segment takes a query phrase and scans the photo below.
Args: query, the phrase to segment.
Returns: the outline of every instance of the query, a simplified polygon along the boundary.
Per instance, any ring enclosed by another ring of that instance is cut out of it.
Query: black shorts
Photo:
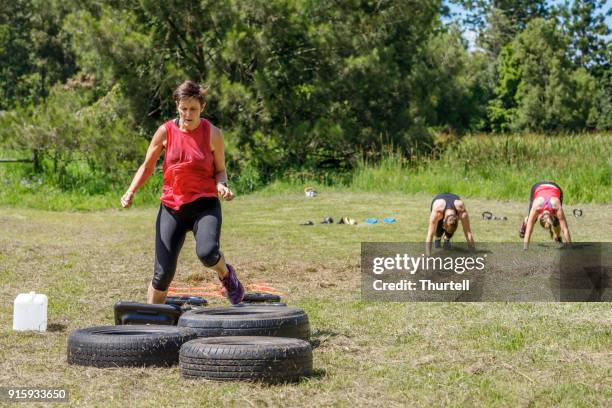
[[[162,291],[167,290],[175,274],[178,257],[188,231],[193,231],[196,243],[196,253],[201,262],[206,266],[213,266],[217,264],[221,256],[219,251],[220,243],[220,234],[222,221],[221,206],[218,197],[204,197],[183,205],[179,210],[174,210],[161,204],[159,210],[156,225],[155,258],[154,272],[152,282],[153,288]]]

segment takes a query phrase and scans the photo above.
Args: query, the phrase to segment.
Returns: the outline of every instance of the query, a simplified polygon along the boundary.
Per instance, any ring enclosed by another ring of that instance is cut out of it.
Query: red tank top
[[[166,149],[163,167],[163,191],[160,199],[163,204],[175,210],[179,210],[181,206],[202,197],[217,197],[217,191],[214,173],[214,158],[210,147],[211,141],[211,123],[202,118],[198,127],[191,131],[183,131],[176,124],[174,120],[167,121],[164,125],[166,129]]]
[[[542,208],[538,209],[538,212],[542,212],[547,209],[549,212],[556,213],[556,209],[553,208],[550,199],[554,197],[560,200],[561,194],[560,189],[553,185],[549,184],[543,184],[538,186],[534,192],[534,199],[541,197],[545,200],[544,201]]]

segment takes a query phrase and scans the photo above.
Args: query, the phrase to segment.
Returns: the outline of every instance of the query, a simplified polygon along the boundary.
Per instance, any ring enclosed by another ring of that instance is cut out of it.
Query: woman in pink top
[[[204,108],[206,92],[201,86],[191,81],[186,81],[176,89],[173,95],[180,118],[167,121],[157,129],[150,144],[144,161],[136,173],[130,186],[121,199],[122,206],[127,209],[132,203],[135,193],[150,177],[164,147],[165,153],[163,166],[164,182],[156,225],[155,262],[153,278],[148,289],[148,303],[164,303],[168,288],[175,274],[178,256],[188,231],[192,231],[196,241],[196,254],[204,265],[216,271],[232,304],[241,303],[245,291],[237,278],[234,268],[226,262],[219,249],[222,218],[219,197],[231,201],[234,195],[228,186],[225,165],[223,136],[220,130],[200,116]]]
[[[524,220],[518,235],[524,239],[524,249],[528,249],[529,244],[535,222],[538,221],[543,228],[549,231],[551,238],[558,242],[562,243],[561,232],[566,243],[570,243],[571,239],[565,215],[562,207],[563,197],[563,191],[555,182],[543,181],[533,185],[531,189],[528,215]]]

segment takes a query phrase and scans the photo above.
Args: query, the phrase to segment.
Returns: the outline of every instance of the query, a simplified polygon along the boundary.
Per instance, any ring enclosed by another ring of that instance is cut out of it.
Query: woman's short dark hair
[[[443,228],[447,233],[452,234],[454,233],[457,227],[458,223],[458,219],[457,215],[453,214],[449,214],[444,217],[443,222]]]
[[[200,85],[192,81],[188,80],[177,87],[173,94],[173,98],[177,104],[183,99],[190,98],[194,98],[198,100],[203,107],[205,104],[205,100],[207,93],[207,89]]]

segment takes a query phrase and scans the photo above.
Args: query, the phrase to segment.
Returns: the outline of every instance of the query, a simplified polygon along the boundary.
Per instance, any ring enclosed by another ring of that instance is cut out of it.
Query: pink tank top
[[[556,186],[548,184],[544,184],[539,186],[538,186],[534,192],[534,199],[541,197],[545,200],[544,201],[542,208],[538,209],[540,213],[546,210],[552,213],[556,213],[556,209],[553,208],[550,200],[553,196],[560,200],[561,192]]]
[[[179,210],[181,206],[202,197],[217,197],[217,191],[215,178],[213,154],[210,147],[211,143],[211,123],[202,118],[198,127],[191,131],[183,131],[176,124],[174,120],[167,121],[164,125],[166,129],[166,149],[163,167],[163,191],[160,199],[163,204],[175,210]]]

